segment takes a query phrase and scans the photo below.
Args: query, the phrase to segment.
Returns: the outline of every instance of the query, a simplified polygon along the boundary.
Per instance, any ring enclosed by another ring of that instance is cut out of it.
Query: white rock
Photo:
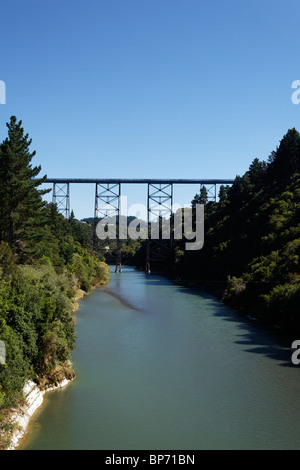
[[[25,398],[25,404],[13,414],[11,419],[12,423],[16,424],[17,428],[12,437],[9,448],[6,450],[14,450],[16,447],[19,441],[24,435],[26,432],[30,419],[37,409],[42,405],[45,393],[49,391],[58,389],[63,387],[71,381],[64,379],[61,383],[56,386],[49,388],[45,391],[41,391],[35,383],[31,381],[27,381],[23,389],[23,394]]]

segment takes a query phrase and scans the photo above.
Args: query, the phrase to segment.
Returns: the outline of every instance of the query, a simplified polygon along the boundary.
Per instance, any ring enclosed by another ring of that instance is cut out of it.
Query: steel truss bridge
[[[116,272],[121,272],[121,253],[120,242],[119,223],[121,212],[121,184],[147,185],[148,189],[147,200],[147,218],[148,230],[150,230],[150,224],[153,218],[163,218],[172,220],[173,212],[173,189],[174,185],[199,185],[200,191],[203,186],[207,191],[207,201],[217,202],[217,185],[233,185],[234,179],[120,179],[64,178],[46,178],[45,183],[53,184],[52,198],[52,202],[57,205],[58,211],[63,214],[66,218],[70,218],[70,184],[95,184],[95,195],[94,218],[95,223],[94,238],[94,249],[98,250],[98,239],[96,233],[96,225],[98,221],[106,217],[116,217],[117,225],[116,229],[118,249],[116,255]],[[158,239],[154,240],[147,237],[145,266],[146,272],[150,272],[150,263],[163,261],[172,247],[172,235],[168,240]]]

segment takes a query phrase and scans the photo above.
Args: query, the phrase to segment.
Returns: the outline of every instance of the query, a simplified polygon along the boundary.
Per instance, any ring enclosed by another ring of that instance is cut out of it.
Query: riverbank
[[[291,350],[268,328],[261,328],[257,322],[245,320],[212,296],[194,289],[177,286],[165,278],[153,273],[149,276],[133,268],[124,266],[122,274],[111,272],[109,286],[96,291],[81,302],[76,325],[77,346],[72,357],[76,371],[76,381],[63,392],[49,394],[42,412],[37,412],[21,445],[21,450],[96,450],[121,448],[125,450],[150,448],[181,450],[195,448],[199,450],[298,448],[299,423],[294,419],[299,409],[299,370],[291,363]]]
[[[173,282],[178,285],[194,290],[201,294],[203,292],[211,295],[225,306],[227,306],[243,318],[254,320],[263,327],[267,327],[277,332],[280,331],[282,339],[286,341],[289,345],[294,340],[295,336],[300,333],[299,328],[296,328],[295,325],[290,325],[278,324],[271,318],[264,318],[253,309],[247,309],[243,306],[238,305],[235,301],[232,300],[228,294],[228,287],[226,283],[218,282],[205,283],[195,280],[187,280],[179,277],[173,278],[167,277]]]
[[[11,410],[6,418],[7,424],[8,422],[6,436],[2,436],[7,442],[6,450],[16,450],[27,431],[32,417],[35,413],[43,404],[46,393],[64,388],[76,379],[76,373],[73,371],[71,361],[68,364],[57,368],[53,373],[51,377],[56,376],[55,385],[49,384],[47,379],[39,380],[39,384],[38,384],[29,379],[25,384],[23,390],[23,401],[17,405],[17,407]],[[79,301],[88,295],[98,287],[100,287],[95,285],[90,293],[88,293],[81,289],[76,290],[72,307],[74,315],[79,306]]]
[[[10,442],[9,446],[6,450],[16,450],[21,440],[27,432],[28,426],[31,419],[34,414],[42,405],[44,401],[44,397],[46,393],[62,388],[66,386],[73,380],[65,379],[57,385],[44,390],[41,390],[38,385],[31,381],[26,382],[23,391],[24,399],[24,403],[17,408],[13,413],[10,419],[14,426],[15,430],[10,438]]]

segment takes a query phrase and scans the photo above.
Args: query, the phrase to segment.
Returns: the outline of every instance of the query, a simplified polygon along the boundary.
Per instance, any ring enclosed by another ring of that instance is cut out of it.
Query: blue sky
[[[245,172],[255,157],[265,161],[290,127],[300,130],[300,106],[292,104],[292,81],[300,79],[299,60],[299,2],[292,0],[229,1],[175,0],[54,0],[50,2],[34,0],[1,3],[1,56],[0,79],[6,83],[6,105],[0,105],[0,140],[6,137],[6,123],[12,114],[23,121],[23,126],[33,140],[32,147],[37,153],[34,163],[42,165],[42,172],[50,177],[203,178],[232,178]],[[94,188],[71,186],[71,205],[78,218],[93,215]],[[189,203],[197,188],[178,188],[178,197],[183,204]],[[131,202],[142,202],[147,189],[128,189]]]

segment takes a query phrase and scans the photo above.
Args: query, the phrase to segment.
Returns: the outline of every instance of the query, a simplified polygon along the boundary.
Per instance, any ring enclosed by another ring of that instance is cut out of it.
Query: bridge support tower
[[[109,218],[111,218],[111,224],[115,226],[117,243],[116,254],[116,265],[115,272],[122,272],[122,258],[120,240],[120,229],[119,225],[121,205],[121,183],[100,183],[96,182],[95,193],[95,199],[94,222],[95,225],[94,230],[94,239],[93,243],[95,252],[99,247],[96,227],[97,228],[98,221],[106,217],[109,224]]]
[[[216,202],[217,200],[217,185],[215,184],[200,184],[200,193],[201,195],[201,190],[204,186],[206,188],[207,194],[207,202]]]
[[[70,186],[69,182],[60,184],[55,182],[53,184],[52,202],[57,205],[57,207],[58,211],[63,214],[66,219],[70,218]]]
[[[148,234],[146,246],[146,260],[145,269],[146,273],[151,273],[151,265],[163,264],[169,254],[172,247],[173,239],[173,183],[148,183],[147,214],[147,218]]]

